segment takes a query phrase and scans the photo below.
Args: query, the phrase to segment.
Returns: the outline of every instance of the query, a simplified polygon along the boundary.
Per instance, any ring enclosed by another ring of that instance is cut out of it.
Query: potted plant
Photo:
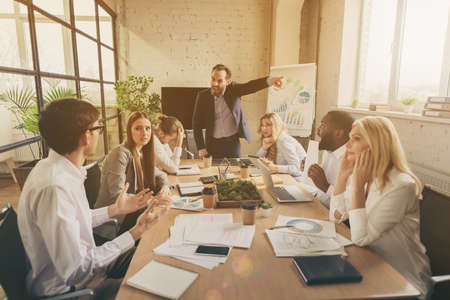
[[[272,207],[271,203],[264,201],[261,205],[261,211],[260,209],[261,215],[261,216],[265,217],[269,217],[271,215]]]
[[[117,106],[120,109],[128,113],[138,111],[146,113],[154,124],[156,123],[158,114],[161,112],[161,99],[159,94],[147,92],[149,88],[154,81],[153,77],[147,76],[128,76],[127,80],[120,80],[115,83],[114,88],[116,92]]]
[[[6,107],[12,114],[15,117],[17,124],[14,128],[21,131],[24,138],[28,138],[40,135],[38,124],[39,115],[38,117],[37,100],[34,90],[28,87],[20,88],[16,86],[5,91],[0,94],[0,106]],[[29,144],[28,146],[33,158],[33,160],[14,168],[14,172],[18,181],[20,188],[22,188],[30,171],[43,156],[41,145],[38,146],[38,152],[37,154]],[[69,88],[62,87],[58,87],[59,81],[52,85],[48,92],[44,97],[44,105],[54,100],[64,98],[77,98],[77,93]]]
[[[354,98],[351,105],[352,108],[357,108],[359,102],[358,98]]]
[[[414,104],[417,102],[417,98],[411,97],[405,97],[400,100],[400,102],[403,106],[404,112],[406,113],[410,113],[412,112],[414,108]]]

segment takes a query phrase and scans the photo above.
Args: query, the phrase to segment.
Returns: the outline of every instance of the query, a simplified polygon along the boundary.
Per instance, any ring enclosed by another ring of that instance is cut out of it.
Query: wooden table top
[[[116,299],[165,299],[126,285],[126,280],[151,261],[155,260],[195,272],[200,274],[194,282],[184,293],[180,299],[201,299],[210,300],[243,299],[249,300],[276,299],[376,299],[413,297],[419,295],[418,291],[385,261],[369,249],[356,246],[349,246],[345,248],[348,255],[348,259],[363,276],[363,280],[358,283],[307,286],[299,274],[290,257],[276,257],[264,230],[274,225],[278,215],[301,217],[328,220],[328,210],[315,199],[311,202],[303,203],[277,203],[263,189],[262,194],[264,200],[273,203],[272,215],[267,218],[256,216],[256,232],[250,249],[233,248],[229,257],[226,262],[211,270],[169,257],[155,255],[152,250],[164,242],[169,238],[169,227],[173,225],[175,217],[179,214],[200,213],[173,209],[152,228],[144,234],[141,240],[119,291]],[[219,208],[206,211],[202,213],[232,213],[235,222],[240,222],[240,208]],[[172,183],[196,181],[200,176],[169,176]],[[338,233],[350,238],[350,231],[344,224],[339,224],[335,226]],[[277,175],[283,178],[284,183],[295,184],[301,188],[301,184],[297,182],[289,175]],[[217,174],[217,167],[202,169],[202,176]],[[189,164],[196,163],[202,168],[201,161],[182,161]],[[231,171],[239,177],[239,168],[233,167]]]

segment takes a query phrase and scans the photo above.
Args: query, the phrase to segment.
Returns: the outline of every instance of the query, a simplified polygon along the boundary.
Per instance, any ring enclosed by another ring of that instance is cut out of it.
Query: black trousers
[[[207,148],[208,153],[214,158],[240,158],[240,142],[239,137],[236,133],[235,135],[229,137],[221,138],[217,139],[213,138],[209,141]]]

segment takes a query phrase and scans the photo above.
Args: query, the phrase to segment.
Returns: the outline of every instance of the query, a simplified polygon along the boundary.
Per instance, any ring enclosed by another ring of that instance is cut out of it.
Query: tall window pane
[[[76,91],[75,81],[71,80],[67,80],[59,79],[54,78],[42,77],[43,95],[44,103],[47,103],[57,99],[66,98],[77,98]]]
[[[82,81],[81,84],[81,92],[84,98],[85,98],[91,102],[94,106],[102,108],[101,107],[101,98],[100,85],[99,83],[91,82],[86,82]]]
[[[99,13],[100,34],[100,38],[101,42],[110,46],[113,47],[113,40],[112,21],[112,17],[100,6],[98,7]]]
[[[99,73],[98,54],[97,43],[96,43],[80,34],[77,34],[77,44],[79,64],[79,69],[80,77],[96,79],[99,79]]]
[[[24,13],[20,12],[20,8],[26,8],[24,5],[18,3],[11,0],[2,0],[0,3],[0,11],[3,12],[0,16],[0,65],[3,66],[27,69],[32,69],[31,47],[29,41],[29,37],[28,14],[26,9]]]
[[[72,41],[70,29],[55,22],[40,14],[35,12],[36,32],[36,36],[38,45],[39,61],[41,71],[55,73],[71,75],[74,74]]]
[[[69,0],[57,0],[59,1],[51,0],[33,0],[33,4],[44,10],[49,13],[67,22],[68,23],[70,23],[70,5]]]
[[[115,75],[114,52],[109,49],[102,46],[101,53],[102,51],[102,60],[103,76],[103,80],[106,81],[110,81],[114,82],[115,80]]]
[[[116,105],[116,94],[114,88],[115,87],[111,84],[104,84],[104,85],[105,105],[113,107]],[[107,116],[109,116],[108,114]]]
[[[92,37],[97,38],[96,24],[95,13],[95,0],[77,0],[73,1],[74,5],[75,23],[76,28],[92,36]]]
[[[411,97],[417,98],[421,101],[425,101],[428,96],[439,95],[439,89],[443,57],[444,46],[448,23],[448,19],[450,7],[450,1],[446,0],[420,1],[422,0],[408,0],[406,12],[404,32],[399,83],[398,98]]]
[[[389,80],[391,69],[393,41],[395,26],[395,19],[397,8],[397,0],[377,0],[364,2],[365,4],[363,19],[363,24],[360,48],[359,81],[359,97],[361,102],[372,103],[386,103],[388,100]]]
[[[4,73],[0,73],[0,126],[3,130],[0,130],[0,145],[4,145],[15,142],[38,135],[39,131],[37,125],[37,106],[35,94],[34,76],[28,76]],[[1,154],[0,159],[11,157],[16,161],[21,162],[30,161],[39,157],[40,153],[40,149],[38,144],[34,144]]]

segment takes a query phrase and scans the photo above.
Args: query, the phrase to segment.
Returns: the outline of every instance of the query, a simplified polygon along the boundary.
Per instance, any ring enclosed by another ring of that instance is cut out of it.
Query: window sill
[[[351,113],[366,115],[370,115],[383,116],[391,118],[411,120],[431,123],[444,124],[450,124],[450,119],[442,118],[425,117],[418,113],[408,113],[393,111],[371,111],[365,108],[354,108],[346,106],[338,106],[337,109]]]

